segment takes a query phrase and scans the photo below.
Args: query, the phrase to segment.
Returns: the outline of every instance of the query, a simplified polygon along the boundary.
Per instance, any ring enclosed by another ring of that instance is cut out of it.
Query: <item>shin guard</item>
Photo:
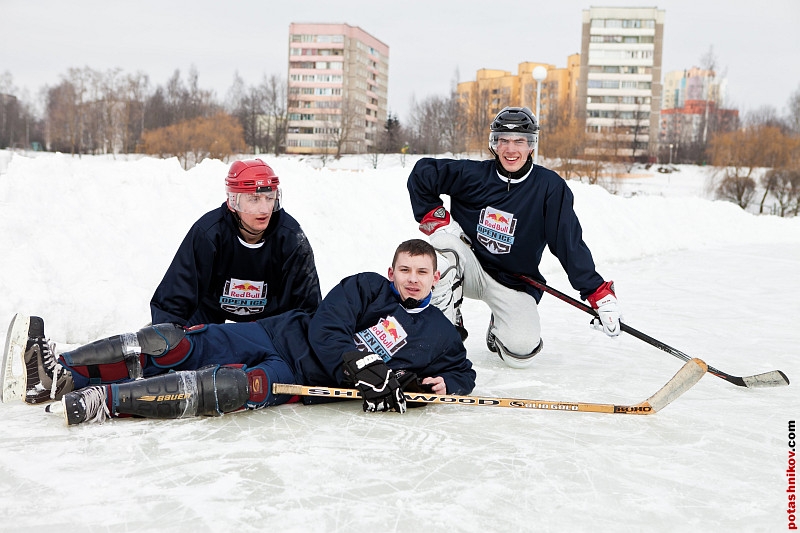
[[[113,415],[132,415],[152,418],[171,419],[205,415],[218,416],[243,407],[248,400],[248,379],[243,369],[227,366],[209,366],[196,371],[180,371],[110,386],[111,390],[111,407]]]
[[[127,378],[134,379],[142,378],[143,355],[159,357],[173,350],[181,350],[188,351],[188,342],[185,338],[186,334],[184,327],[173,324],[159,324],[143,328],[136,333],[128,333],[98,340],[62,354],[61,358],[67,366],[95,382],[112,382]]]

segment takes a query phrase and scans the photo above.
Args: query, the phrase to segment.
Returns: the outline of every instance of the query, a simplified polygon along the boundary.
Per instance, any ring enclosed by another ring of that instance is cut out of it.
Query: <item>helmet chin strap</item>
[[[255,237],[257,237],[264,234],[264,230],[257,232],[252,231],[251,229],[245,226],[237,212],[233,211],[234,218],[236,219],[239,229]]]

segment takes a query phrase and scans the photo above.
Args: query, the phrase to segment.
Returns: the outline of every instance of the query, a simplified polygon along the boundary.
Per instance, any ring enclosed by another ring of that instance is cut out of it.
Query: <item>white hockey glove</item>
[[[429,236],[435,233],[446,233],[451,234],[457,237],[468,245],[471,245],[471,241],[466,235],[458,222],[452,219],[449,212],[441,205],[425,215],[419,225],[419,230]]]
[[[614,292],[614,286],[613,281],[607,281],[600,285],[596,291],[591,295],[587,299],[593,309],[597,310],[598,316],[592,319],[590,324],[594,329],[601,330],[609,336],[613,337],[619,335],[621,330],[620,325],[621,314],[619,308],[617,299]]]

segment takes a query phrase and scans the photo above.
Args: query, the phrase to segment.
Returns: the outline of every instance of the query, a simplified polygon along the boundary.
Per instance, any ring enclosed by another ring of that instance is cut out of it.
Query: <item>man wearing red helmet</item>
[[[151,301],[152,324],[172,323],[184,326],[215,323],[252,321],[296,309],[313,313],[322,299],[312,249],[298,222],[282,208],[280,183],[272,168],[259,159],[236,161],[231,165],[226,180],[227,201],[220,207],[203,215],[189,230]]]
[[[539,266],[545,246],[555,255],[566,272],[572,285],[598,312],[599,317],[593,325],[610,336],[620,335],[620,314],[612,282],[604,280],[596,270],[592,255],[582,238],[582,229],[573,208],[573,196],[565,180],[553,171],[534,163],[531,156],[538,141],[539,124],[529,108],[507,107],[500,111],[490,125],[489,148],[495,160],[479,161],[423,158],[418,161],[407,180],[414,217],[440,253],[441,281],[433,292],[434,302],[467,338],[460,312],[461,296],[484,301],[491,308],[492,315],[486,337],[486,346],[512,368],[526,368],[543,347],[537,304],[543,292],[522,281],[520,274],[544,282]],[[450,196],[450,210],[444,207],[441,195]]]

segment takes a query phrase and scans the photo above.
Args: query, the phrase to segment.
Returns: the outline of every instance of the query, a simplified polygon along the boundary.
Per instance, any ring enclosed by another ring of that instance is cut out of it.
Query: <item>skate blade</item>
[[[66,410],[61,400],[56,402],[52,403],[45,406],[45,412],[56,415],[62,415],[66,417]]]
[[[26,390],[27,372],[24,360],[24,353],[27,342],[30,317],[22,314],[16,314],[9,325],[0,371],[0,377],[2,381],[2,394],[0,398],[4,404],[16,400],[23,401]],[[20,364],[19,373],[15,373],[14,362],[16,361]]]

